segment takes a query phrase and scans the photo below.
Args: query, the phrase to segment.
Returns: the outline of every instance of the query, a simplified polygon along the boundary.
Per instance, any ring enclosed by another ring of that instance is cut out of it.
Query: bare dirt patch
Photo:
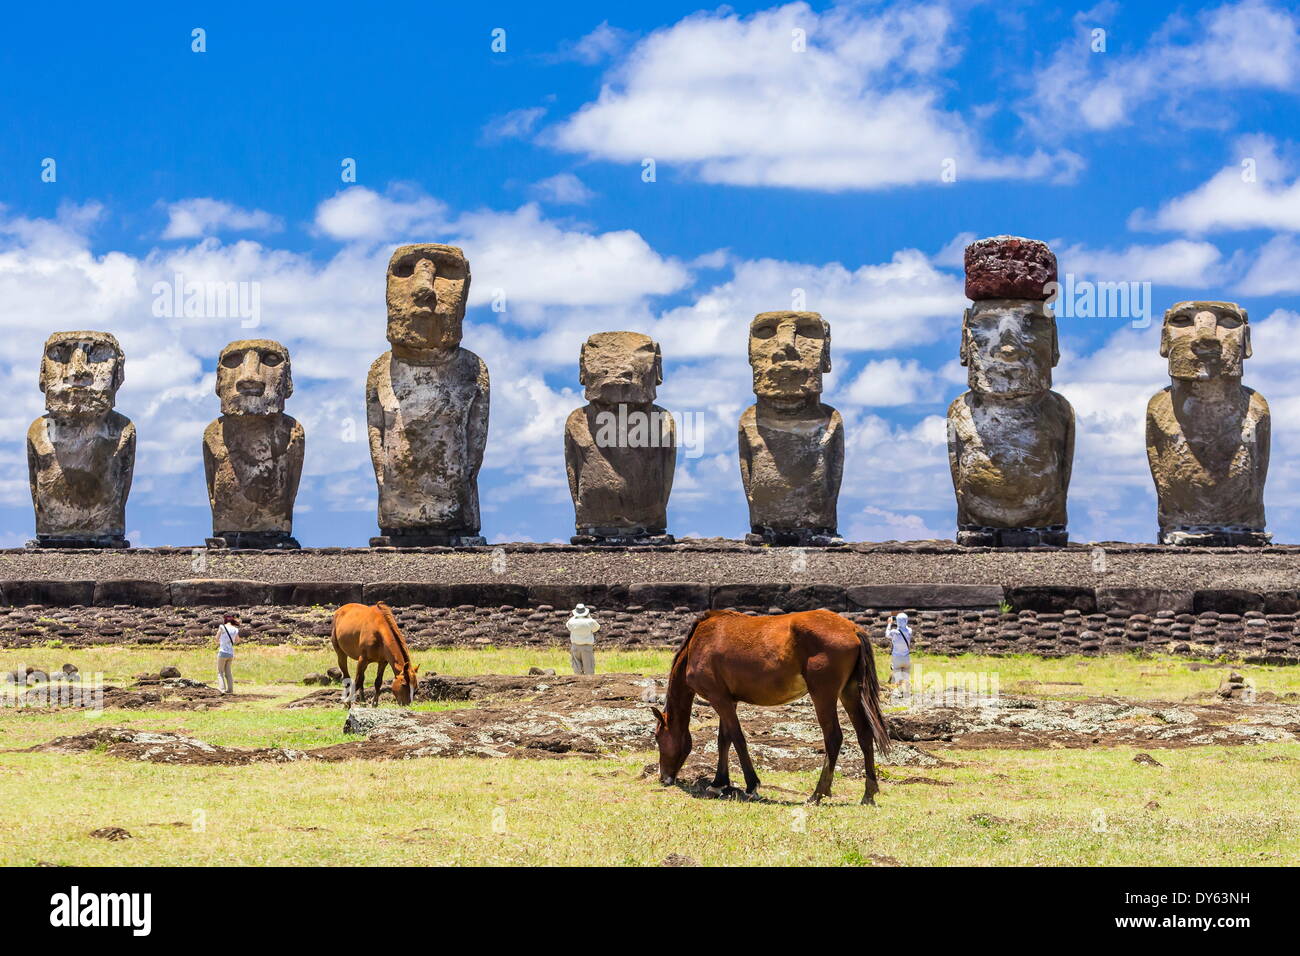
[[[469,701],[473,706],[434,712],[383,707],[343,709],[337,689],[323,689],[284,706],[293,707],[335,706],[354,740],[310,750],[221,748],[178,734],[102,728],[91,733],[57,739],[30,749],[66,753],[99,750],[120,758],[173,764],[227,765],[304,760],[406,759],[424,756],[549,759],[570,757],[593,758],[614,753],[654,750],[649,703],[663,704],[664,680],[632,675],[601,675],[597,677],[492,675],[476,677],[430,677],[421,683],[419,700]],[[1004,696],[961,706],[921,706],[887,716],[894,745],[882,765],[920,768],[953,766],[918,744],[936,744],[949,749],[1045,749],[1137,745],[1145,749],[1252,743],[1300,739],[1300,707],[1276,702],[1211,701],[1137,702],[1107,698],[1073,701]],[[822,738],[809,700],[774,708],[741,707],[741,717],[755,762],[760,768],[797,771],[816,769],[822,763]],[[693,714],[694,752],[683,774],[711,772],[716,756],[717,719],[708,705],[698,701]],[[849,733],[838,765],[848,776],[862,775],[861,754]],[[932,778],[913,775],[893,782],[943,785]]]

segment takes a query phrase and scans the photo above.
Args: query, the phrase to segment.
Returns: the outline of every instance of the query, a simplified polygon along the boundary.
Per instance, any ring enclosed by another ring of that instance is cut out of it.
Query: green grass
[[[1293,865],[1300,860],[1300,817],[1292,797],[1300,744],[1158,752],[1164,768],[1137,766],[1130,750],[961,752],[959,768],[926,770],[926,776],[952,782],[952,787],[885,784],[877,808],[858,806],[859,781],[838,779],[836,799],[813,809],[801,805],[815,775],[764,773],[771,802],[755,804],[699,800],[640,775],[649,754],[599,760],[424,759],[390,763],[256,765],[237,768],[183,768],[130,763],[103,756],[4,755],[0,768],[0,796],[7,810],[0,822],[0,864],[185,865],[654,864],[673,852],[707,864],[863,865],[888,859],[915,865]],[[124,826],[135,838],[110,844],[87,835],[102,826]]]
[[[1225,668],[1232,667],[1255,682],[1256,692],[1300,693],[1300,667],[1275,666],[1189,660],[1183,657],[1120,655],[1047,659],[1031,656],[933,655],[919,652],[912,657],[919,670],[995,676],[1003,693],[1020,693],[1019,681],[1036,681],[1049,686],[1025,689],[1045,696],[1119,696],[1174,700],[1216,688]],[[38,648],[0,651],[0,672],[28,665],[56,671],[65,661],[75,663],[83,673],[103,672],[108,682],[120,684],[137,673],[154,672],[166,664],[178,665],[186,676],[215,682],[215,650],[190,647],[100,647],[77,649]],[[530,666],[551,667],[562,673],[569,673],[568,647],[485,647],[480,649],[448,648],[416,651],[413,656],[423,674],[525,674]],[[297,684],[308,672],[320,672],[337,663],[332,653],[322,648],[246,645],[238,649],[234,675],[241,690],[248,685]],[[664,675],[672,655],[671,649],[601,650],[596,654],[599,671]],[[888,656],[877,650],[877,668],[883,679],[888,677]]]
[[[860,781],[837,777],[835,800],[818,808],[802,807],[816,774],[760,771],[770,802],[751,804],[700,800],[641,775],[653,752],[595,760],[425,759],[396,762],[261,764],[244,767],[183,767],[137,763],[93,753],[74,755],[0,753],[0,864],[138,865],[143,864],[655,864],[673,852],[713,864],[869,865],[890,860],[911,864],[1293,865],[1300,861],[1300,815],[1293,798],[1300,743],[1152,751],[1164,767],[1135,765],[1133,749],[989,751],[931,749],[957,766],[920,770],[887,767],[878,808],[859,807]],[[343,708],[284,709],[279,705],[311,691],[294,681],[333,662],[322,649],[241,647],[236,668],[237,690],[265,697],[202,711],[110,711],[93,718],[76,711],[0,710],[0,748],[17,748],[101,725],[180,731],[222,746],[309,748],[342,741]],[[1017,681],[1038,681],[1044,694],[1177,699],[1218,686],[1220,669],[1195,669],[1181,658],[916,657],[923,669],[996,674],[1003,692],[1017,692]],[[119,685],[132,675],[174,663],[188,676],[211,680],[212,651],[152,647],[16,652],[0,654],[0,670],[27,664],[55,668],[66,659]],[[451,674],[524,673],[531,664],[567,671],[565,648],[489,648],[418,652],[421,669]],[[600,652],[601,670],[663,674],[670,651]],[[1280,694],[1300,691],[1300,668],[1238,667],[1261,690]],[[87,835],[104,826],[124,826],[135,838],[111,843]],[[920,775],[952,786],[897,783]]]

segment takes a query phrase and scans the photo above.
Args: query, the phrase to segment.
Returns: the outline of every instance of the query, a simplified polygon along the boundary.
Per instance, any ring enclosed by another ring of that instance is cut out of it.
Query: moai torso
[[[1251,353],[1246,311],[1232,302],[1188,302],[1176,304],[1165,314],[1160,353],[1169,359],[1171,384],[1154,395],[1148,404],[1146,420],[1147,455],[1158,497],[1159,542],[1168,544],[1231,545],[1268,543],[1263,495],[1270,454],[1271,421],[1268,403],[1260,394],[1240,384],[1243,362]]]
[[[665,544],[671,540],[667,534],[667,507],[675,473],[676,429],[671,415],[653,402],[658,384],[662,381],[662,361],[658,345],[647,336],[631,332],[595,333],[584,343],[580,357],[580,379],[590,403],[571,412],[565,427],[565,464],[575,512],[576,543],[631,543],[637,539],[654,538]]]
[[[667,528],[667,506],[675,471],[676,437],[673,419],[666,410],[654,404],[638,406],[599,406],[592,404],[573,410],[565,425],[565,457],[575,511],[575,527],[580,534],[607,536],[628,535],[663,535]],[[609,421],[628,420],[628,416],[643,416],[647,422],[647,445],[637,447],[613,445],[596,440]]]
[[[972,243],[965,251],[967,295],[973,302],[963,315],[961,361],[968,369],[969,390],[950,404],[947,417],[948,452],[957,505],[957,543],[974,546],[1062,545],[1067,543],[1067,494],[1072,471],[1075,426],[1073,410],[1063,396],[1051,390],[1052,369],[1060,358],[1054,317],[1044,303],[1051,295],[1056,281],[1056,258],[1043,242],[1002,235]]]
[[[288,415],[264,416],[229,415],[209,423],[204,433],[204,455],[214,535],[229,533],[292,533],[293,511],[305,452],[305,433],[301,424]]]
[[[738,430],[738,448],[742,481],[748,503],[751,532],[746,540],[751,544],[810,545],[822,546],[842,543],[837,530],[837,500],[843,472],[844,438],[842,418],[835,409],[820,402],[824,373],[830,371],[830,326],[817,312],[762,312],[751,322],[748,350],[757,402],[741,414]]]
[[[1064,527],[1067,523],[1066,504],[1073,452],[1074,416],[1068,401],[1051,390],[1032,400],[1001,401],[970,390],[953,401],[948,410],[948,446],[957,504],[958,528],[988,527],[1005,529]]]
[[[136,435],[135,426],[124,416],[114,411],[91,421],[60,421],[47,415],[35,420],[29,430],[26,443],[38,538],[70,538],[123,537],[125,533],[125,508],[133,476]]]
[[[837,499],[842,477],[844,446],[843,422],[839,412],[819,402],[808,417],[773,416],[757,405],[750,406],[741,416],[738,432],[742,479],[748,502],[751,528],[781,531],[817,531],[834,534],[837,528]]]
[[[413,364],[386,353],[373,364],[367,382],[368,419],[372,437],[372,451],[379,488],[379,522],[382,529],[433,529],[477,533],[480,527],[477,480],[486,441],[489,383],[486,365],[476,354],[460,347],[435,364]]]
[[[32,423],[27,434],[27,453],[38,544],[59,546],[125,547],[125,508],[133,477],[136,431],[129,419],[113,410],[116,393],[124,378],[124,357],[115,337],[99,331],[57,332],[46,341],[39,382],[46,399],[46,414]]]

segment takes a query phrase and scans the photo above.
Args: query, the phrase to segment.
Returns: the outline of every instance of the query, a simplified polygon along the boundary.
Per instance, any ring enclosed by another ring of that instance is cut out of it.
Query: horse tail
[[[410,664],[410,656],[404,636],[390,607],[381,601],[374,606],[379,611],[388,627],[402,658],[401,667],[401,672],[405,673]]]
[[[889,752],[889,738],[884,716],[879,702],[880,686],[874,658],[874,652],[867,633],[861,628],[856,628],[860,644],[860,652],[859,667],[862,672],[859,682],[863,701],[877,747],[883,756]]]

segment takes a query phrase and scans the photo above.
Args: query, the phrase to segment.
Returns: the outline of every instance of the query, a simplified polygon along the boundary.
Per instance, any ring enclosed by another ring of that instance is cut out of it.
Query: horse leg
[[[823,733],[825,753],[823,765],[817,785],[807,802],[814,804],[819,803],[822,798],[831,796],[834,770],[842,743],[843,734],[840,726],[834,693],[823,688],[810,689],[817,718]]]
[[[354,687],[351,679],[349,675],[349,657],[336,645],[335,647],[338,664],[343,676],[343,690],[342,701],[346,704],[350,704]]]
[[[745,781],[745,795],[754,798],[760,782],[754,768],[737,714],[734,700],[716,693],[710,695],[710,700],[720,719],[720,733],[725,733],[729,741],[735,748]]]
[[[841,701],[854,728],[864,759],[865,789],[862,804],[875,805],[874,795],[880,790],[874,764],[874,736],[863,701],[860,683],[856,680],[850,680],[841,691]]]
[[[374,687],[374,698],[371,706],[377,707],[379,702],[384,674],[387,664],[385,660],[380,660],[377,665],[377,670]]]
[[[712,791],[717,791],[719,795],[730,786],[728,755],[730,746],[730,742],[725,725],[720,722],[718,736],[718,764],[715,776],[707,790]]]
[[[365,702],[364,698],[365,694],[365,672],[367,664],[364,657],[358,660],[356,670],[356,674],[353,686],[353,702],[359,701],[364,706]]]

